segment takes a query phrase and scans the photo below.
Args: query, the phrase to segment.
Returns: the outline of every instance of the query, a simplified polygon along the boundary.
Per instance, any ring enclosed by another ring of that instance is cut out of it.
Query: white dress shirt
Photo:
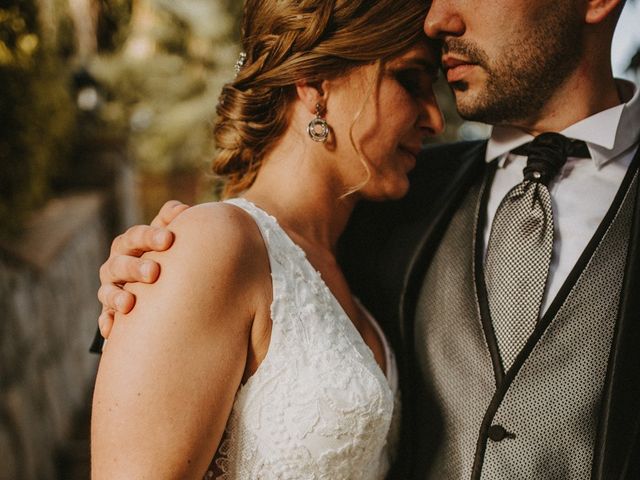
[[[588,117],[559,132],[568,137],[585,141],[592,158],[583,159],[569,157],[558,176],[549,185],[555,224],[553,252],[545,294],[543,299],[542,312],[546,311],[599,226],[612,203],[638,147],[640,139],[640,89],[630,82],[617,79],[619,92],[626,102]],[[487,147],[486,162],[498,159],[498,166],[489,192],[484,240],[485,253],[493,218],[502,199],[511,188],[522,181],[526,158],[508,152],[525,143],[531,141],[534,137],[513,127],[494,127]]]

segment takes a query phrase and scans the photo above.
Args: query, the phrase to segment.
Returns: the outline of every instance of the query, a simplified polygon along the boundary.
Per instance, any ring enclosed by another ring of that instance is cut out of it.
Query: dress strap
[[[282,228],[280,227],[276,218],[264,211],[248,200],[239,197],[225,200],[224,203],[232,204],[248,213],[254,220],[262,235],[269,257],[272,275],[279,273],[289,265],[290,267],[292,260],[304,255],[299,249],[294,247]]]

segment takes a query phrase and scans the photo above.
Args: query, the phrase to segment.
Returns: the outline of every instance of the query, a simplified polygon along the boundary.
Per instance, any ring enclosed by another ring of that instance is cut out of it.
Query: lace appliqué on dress
[[[238,391],[215,462],[216,470],[222,473],[216,478],[226,480],[253,479],[317,479],[328,480],[351,479],[374,480],[383,479],[389,467],[389,447],[397,430],[397,412],[393,410],[397,399],[397,384],[390,385],[364,341],[318,273],[307,260],[305,254],[287,235],[274,218],[243,198],[226,201],[245,210],[254,218],[263,236],[270,260],[273,289],[273,302],[271,306],[272,330],[268,352],[258,369]],[[388,361],[388,368],[395,375],[395,363]],[[208,479],[216,476],[211,469]]]

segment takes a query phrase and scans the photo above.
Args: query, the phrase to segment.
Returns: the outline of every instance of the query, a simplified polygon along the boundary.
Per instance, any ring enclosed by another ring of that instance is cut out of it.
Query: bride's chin
[[[376,188],[372,188],[368,191],[363,193],[362,197],[367,200],[372,201],[381,201],[398,200],[404,197],[408,193],[409,187],[409,182],[407,177],[402,180],[398,180],[391,183],[386,183],[382,185],[377,185]]]
[[[396,189],[390,196],[389,194],[388,200],[398,200],[404,197],[408,193],[409,189],[409,184],[407,181],[406,185],[404,185],[400,188]]]

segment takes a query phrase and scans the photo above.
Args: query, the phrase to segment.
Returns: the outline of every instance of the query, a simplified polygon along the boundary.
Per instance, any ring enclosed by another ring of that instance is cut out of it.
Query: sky
[[[614,74],[618,77],[633,78],[630,72],[625,71],[632,57],[640,45],[640,0],[633,1],[627,0],[626,4],[616,30],[613,41],[612,50],[612,63]]]

